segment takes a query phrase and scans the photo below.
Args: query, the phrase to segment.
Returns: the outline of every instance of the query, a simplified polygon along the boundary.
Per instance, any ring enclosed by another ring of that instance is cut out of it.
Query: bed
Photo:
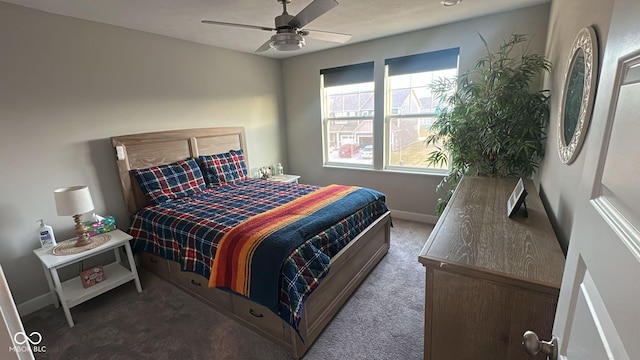
[[[183,241],[194,241],[181,239],[180,233],[164,234],[160,240],[141,239],[164,231],[162,225],[143,224],[140,213],[157,211],[160,206],[150,202],[148,197],[139,185],[141,171],[153,167],[164,166],[189,159],[238,151],[249,170],[244,127],[222,127],[165,131],[113,137],[112,141],[126,206],[132,218],[132,232],[139,237],[134,244],[139,250],[140,263],[152,272],[265,337],[288,349],[294,358],[302,357],[354,291],[387,252],[389,248],[391,219],[386,206],[376,206],[376,210],[366,211],[370,218],[366,223],[358,225],[353,219],[363,217],[362,213],[343,214],[340,221],[327,229],[344,228],[353,233],[348,236],[348,241],[331,253],[325,270],[319,280],[304,290],[309,292],[287,297],[285,290],[264,286],[266,293],[254,291],[230,290],[224,283],[224,260],[230,258],[219,254],[235,254],[239,251],[223,252],[225,241],[230,235],[213,235],[223,240],[215,245],[216,250],[208,251],[208,247],[196,244],[189,247],[190,257],[200,261],[184,261]],[[299,193],[293,200],[267,208],[268,212],[291,213],[283,208],[287,206],[318,206],[315,196],[335,197],[353,202],[361,197],[376,196],[376,192],[335,185],[319,189],[308,185],[289,184],[254,179],[232,182],[185,197],[194,203],[205,203],[205,197],[218,196],[209,206],[217,214],[222,211],[216,207],[224,203],[219,196],[236,199],[242,194],[254,194],[262,188],[277,192],[279,198],[291,193]],[[307,245],[317,241],[318,235],[300,241],[286,259],[290,264],[303,263],[297,257]],[[278,294],[278,306],[289,306],[296,311],[275,311],[271,303],[274,294]],[[258,205],[271,204],[271,197],[264,195],[253,195]],[[335,214],[336,209],[328,206],[345,207],[327,202],[326,208],[315,211]],[[176,208],[180,206],[181,198],[168,204]],[[301,219],[295,218],[288,226],[298,228],[297,223]],[[243,218],[237,221],[246,227],[250,221]],[[196,237],[203,231],[185,231]],[[159,218],[165,216],[155,213],[148,218]],[[310,225],[316,226],[318,221],[309,221]],[[163,243],[163,246],[153,245],[154,241]],[[207,222],[201,218],[193,223]],[[269,273],[267,264],[262,272]],[[251,221],[261,217],[251,215]],[[229,200],[230,207],[238,206]],[[209,285],[222,286],[223,290]],[[254,280],[250,284],[262,284]],[[281,266],[284,275],[286,266]],[[244,201],[250,205],[255,201]]]

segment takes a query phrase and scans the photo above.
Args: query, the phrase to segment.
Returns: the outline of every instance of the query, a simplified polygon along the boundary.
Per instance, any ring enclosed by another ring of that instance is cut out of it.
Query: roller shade
[[[324,76],[324,86],[327,87],[345,85],[369,82],[374,81],[374,76],[373,72],[374,66],[374,62],[366,62],[368,63],[363,63],[320,70],[320,74]]]
[[[446,69],[457,68],[458,64],[459,48],[451,48],[437,51],[387,59],[385,61],[385,65],[388,65],[388,75],[391,76],[407,74],[442,70]]]

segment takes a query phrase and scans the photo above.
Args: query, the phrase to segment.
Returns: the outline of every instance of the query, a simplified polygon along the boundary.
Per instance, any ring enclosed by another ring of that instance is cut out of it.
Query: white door
[[[9,288],[1,266],[0,267],[0,359],[33,360],[34,356],[22,323]]]
[[[558,340],[559,359],[574,360],[605,359],[640,359],[640,114],[640,0],[616,0],[603,60],[593,115],[587,139],[588,145],[581,155],[586,156],[581,187],[581,199],[576,210],[553,331]]]

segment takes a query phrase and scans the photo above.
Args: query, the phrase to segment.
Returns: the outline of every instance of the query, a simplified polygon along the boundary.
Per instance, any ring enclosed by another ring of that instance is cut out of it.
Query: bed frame
[[[305,302],[300,329],[304,342],[288,324],[266,308],[239,296],[213,288],[207,288],[208,279],[194,273],[180,271],[179,264],[150,254],[140,254],[140,263],[152,272],[265,337],[290,350],[295,359],[302,357],[332,319],[375,266],[389,250],[391,215],[387,212],[368,227],[336,255],[332,259],[330,271],[321,283]],[[249,169],[244,127],[219,127],[155,132],[113,137],[112,140],[124,197],[130,215],[149,203],[130,174],[131,169],[142,168],[170,163],[185,158],[226,152],[232,149],[243,149]]]

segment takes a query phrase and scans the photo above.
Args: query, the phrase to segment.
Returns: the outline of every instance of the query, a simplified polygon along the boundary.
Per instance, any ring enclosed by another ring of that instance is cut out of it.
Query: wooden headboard
[[[144,168],[171,163],[186,158],[223,153],[233,149],[243,149],[248,170],[249,168],[244,127],[219,127],[217,128],[207,128],[176,130],[145,133],[120,136],[111,138],[116,159],[125,202],[130,216],[142,207],[148,205],[148,201],[140,189],[136,181],[130,173],[130,169]]]

